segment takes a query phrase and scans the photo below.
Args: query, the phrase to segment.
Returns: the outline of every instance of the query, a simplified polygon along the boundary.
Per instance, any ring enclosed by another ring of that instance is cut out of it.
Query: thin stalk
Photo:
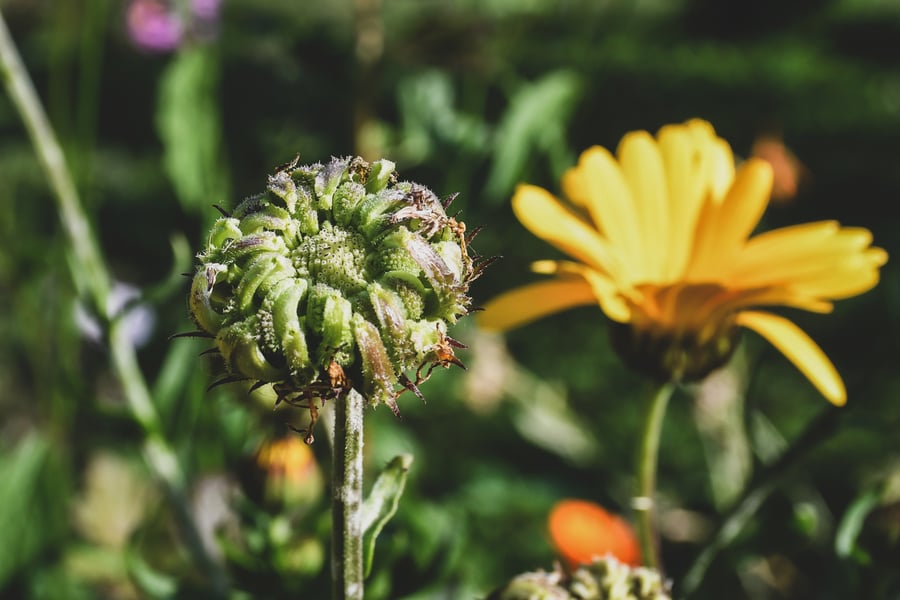
[[[150,469],[160,481],[172,503],[190,549],[195,559],[210,577],[212,591],[219,597],[225,597],[226,586],[224,573],[206,551],[188,505],[185,480],[175,452],[164,436],[157,412],[137,360],[135,350],[119,320],[108,315],[106,308],[112,278],[107,270],[89,222],[83,210],[62,150],[10,35],[3,16],[0,11],[0,75],[9,95],[19,112],[56,197],[61,220],[72,250],[69,264],[76,285],[80,286],[79,292],[90,299],[96,311],[109,326],[108,334],[113,368],[123,388],[131,415],[144,431],[143,453]]]
[[[110,287],[110,279],[91,231],[90,225],[80,205],[75,185],[66,164],[62,150],[51,127],[5,22],[0,11],[0,75],[9,95],[20,114],[44,171],[48,177],[58,202],[61,220],[70,241],[78,271],[75,280],[76,285],[85,287],[79,291],[87,293],[99,314],[105,315],[105,303]]]
[[[722,549],[728,546],[740,533],[755,514],[761,505],[784,478],[810,451],[834,432],[841,417],[844,413],[837,409],[830,408],[820,414],[776,461],[761,469],[744,490],[742,494],[722,520],[714,536],[695,559],[680,584],[679,597],[688,597],[696,591],[713,561]]]
[[[364,591],[363,580],[362,508],[363,478],[363,416],[366,399],[352,388],[348,393],[335,400],[332,481],[332,566],[333,600],[362,600]]]
[[[673,383],[661,384],[652,397],[640,441],[637,471],[637,493],[633,500],[633,507],[636,513],[637,525],[644,565],[656,569],[660,569],[660,564],[655,514],[655,493],[659,443],[667,405],[675,387]]]

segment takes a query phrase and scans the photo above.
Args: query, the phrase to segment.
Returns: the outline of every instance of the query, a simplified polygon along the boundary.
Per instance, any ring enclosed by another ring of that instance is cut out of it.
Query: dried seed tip
[[[222,382],[243,379],[272,384],[280,401],[309,409],[313,421],[315,401],[335,398],[356,387],[374,405],[384,403],[397,413],[396,397],[406,389],[423,398],[419,387],[436,367],[464,366],[453,350],[466,347],[448,336],[446,327],[472,310],[467,287],[485,266],[470,255],[468,245],[477,230],[467,232],[465,224],[445,211],[455,194],[442,200],[424,185],[399,181],[393,161],[382,160],[369,163],[358,157],[333,159],[326,164],[300,165],[298,158],[276,169],[267,179],[265,192],[242,201],[231,213],[217,206],[222,215],[213,225],[193,275],[188,304],[199,335],[212,338],[228,372]]]

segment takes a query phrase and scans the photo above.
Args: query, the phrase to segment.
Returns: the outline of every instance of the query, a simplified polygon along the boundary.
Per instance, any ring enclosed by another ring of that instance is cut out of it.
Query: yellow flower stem
[[[88,299],[106,326],[113,368],[122,385],[131,415],[144,431],[143,454],[150,469],[159,480],[172,505],[191,552],[200,567],[206,571],[213,597],[225,597],[227,584],[224,572],[206,550],[189,507],[184,476],[175,451],[166,439],[148,388],[138,363],[135,349],[119,321],[107,313],[106,307],[112,278],[107,269],[92,229],[81,204],[63,152],[0,12],[0,77],[23,122],[56,198],[61,219],[71,250],[70,268],[80,296]]]
[[[637,471],[637,493],[633,500],[633,507],[636,513],[637,526],[644,565],[660,570],[658,546],[658,537],[656,529],[654,504],[659,443],[667,405],[675,387],[675,383],[664,383],[658,388],[652,397],[640,441]]]
[[[354,389],[350,391],[334,400],[335,417],[334,424],[332,479],[332,566],[333,600],[362,600],[364,591],[362,507],[363,477],[363,417],[366,399]]]
[[[807,456],[808,452],[830,436],[836,429],[840,418],[848,413],[847,409],[830,407],[815,418],[804,431],[777,460],[761,469],[747,486],[741,496],[723,518],[711,541],[707,544],[695,559],[680,583],[678,596],[687,598],[697,591],[709,567],[720,551],[736,538],[755,514],[758,509],[784,478]]]

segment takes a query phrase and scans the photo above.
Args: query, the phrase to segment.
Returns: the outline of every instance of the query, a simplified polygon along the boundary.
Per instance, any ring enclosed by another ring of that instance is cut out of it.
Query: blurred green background
[[[264,189],[267,173],[298,154],[304,163],[350,154],[394,159],[402,178],[425,183],[441,196],[460,192],[454,206],[470,226],[486,226],[473,245],[484,256],[504,256],[474,285],[475,304],[529,280],[529,262],[555,253],[514,221],[508,202],[518,181],[558,190],[558,176],[592,143],[613,147],[625,132],[698,117],[710,120],[739,156],[748,156],[759,139],[770,139],[767,156],[785,163],[800,185],[768,210],[763,227],[831,218],[872,229],[877,244],[899,257],[900,141],[900,2],[883,0],[811,0],[728,3],[711,0],[339,0],[315,3],[286,0],[202,0],[164,7],[181,15],[181,30],[168,44],[140,0],[2,0],[0,6],[56,129],[119,292],[164,431],[186,473],[189,499],[214,559],[228,574],[233,598],[327,598],[327,491],[317,475],[291,483],[297,489],[262,492],[268,474],[253,462],[263,441],[287,433],[284,414],[232,385],[205,391],[211,376],[201,340],[168,340],[170,334],[191,329],[185,304],[192,249],[199,249],[216,211]],[[613,355],[601,311],[587,307],[560,314],[500,337],[479,332],[471,318],[452,333],[471,347],[460,355],[470,370],[439,371],[424,388],[427,405],[408,394],[400,402],[402,420],[383,409],[367,414],[367,470],[372,475],[400,451],[416,456],[401,507],[379,539],[367,598],[478,599],[518,572],[551,567],[555,554],[545,531],[547,514],[557,499],[586,498],[628,515],[638,431],[649,387]],[[848,384],[849,404],[837,415],[785,358],[750,334],[730,368],[676,395],[665,424],[659,474],[664,564],[676,586],[746,481],[824,415],[833,429],[808,448],[744,530],[714,561],[695,598],[900,598],[900,378],[897,373],[900,273],[889,262],[879,288],[839,304],[833,316],[790,314],[829,354]],[[0,598],[212,598],[204,572],[188,554],[173,511],[141,459],[142,432],[128,411],[93,309],[82,300],[54,199],[13,105],[2,94],[0,108]],[[311,451],[326,474],[329,449],[322,435]]]

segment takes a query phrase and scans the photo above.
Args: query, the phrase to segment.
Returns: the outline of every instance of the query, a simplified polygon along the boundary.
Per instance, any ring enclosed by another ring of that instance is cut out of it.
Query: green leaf
[[[363,545],[364,559],[364,573],[368,577],[372,566],[376,538],[386,524],[396,512],[404,489],[408,472],[414,457],[410,454],[401,454],[392,459],[378,477],[369,495],[363,503],[362,512]]]
[[[857,497],[848,508],[840,522],[835,537],[835,553],[842,558],[846,558],[852,555],[858,538],[867,517],[880,503],[881,493],[875,490],[870,490]]]
[[[573,110],[581,95],[581,80],[569,71],[561,70],[549,74],[537,81],[523,86],[516,91],[497,129],[494,144],[494,162],[486,184],[486,191],[489,197],[498,198],[507,196],[517,181],[524,176],[528,160],[537,149],[550,157],[554,170],[560,170],[570,161],[565,142],[565,131]]]
[[[227,185],[221,157],[222,136],[218,97],[218,82],[219,60],[212,47],[199,45],[181,51],[167,67],[160,80],[156,119],[157,130],[164,145],[164,166],[177,194],[178,199],[186,210],[196,213],[208,210],[209,206],[227,197]]]
[[[178,583],[175,578],[159,572],[148,564],[134,547],[129,546],[126,550],[124,556],[127,570],[132,581],[142,593],[142,597],[153,598],[171,598],[175,596],[178,590]]]
[[[66,515],[64,481],[57,464],[53,460],[50,443],[43,437],[32,435],[22,440],[10,455],[0,457],[0,509],[0,588],[22,567],[26,565],[38,555],[42,549],[59,536],[64,526]]]

